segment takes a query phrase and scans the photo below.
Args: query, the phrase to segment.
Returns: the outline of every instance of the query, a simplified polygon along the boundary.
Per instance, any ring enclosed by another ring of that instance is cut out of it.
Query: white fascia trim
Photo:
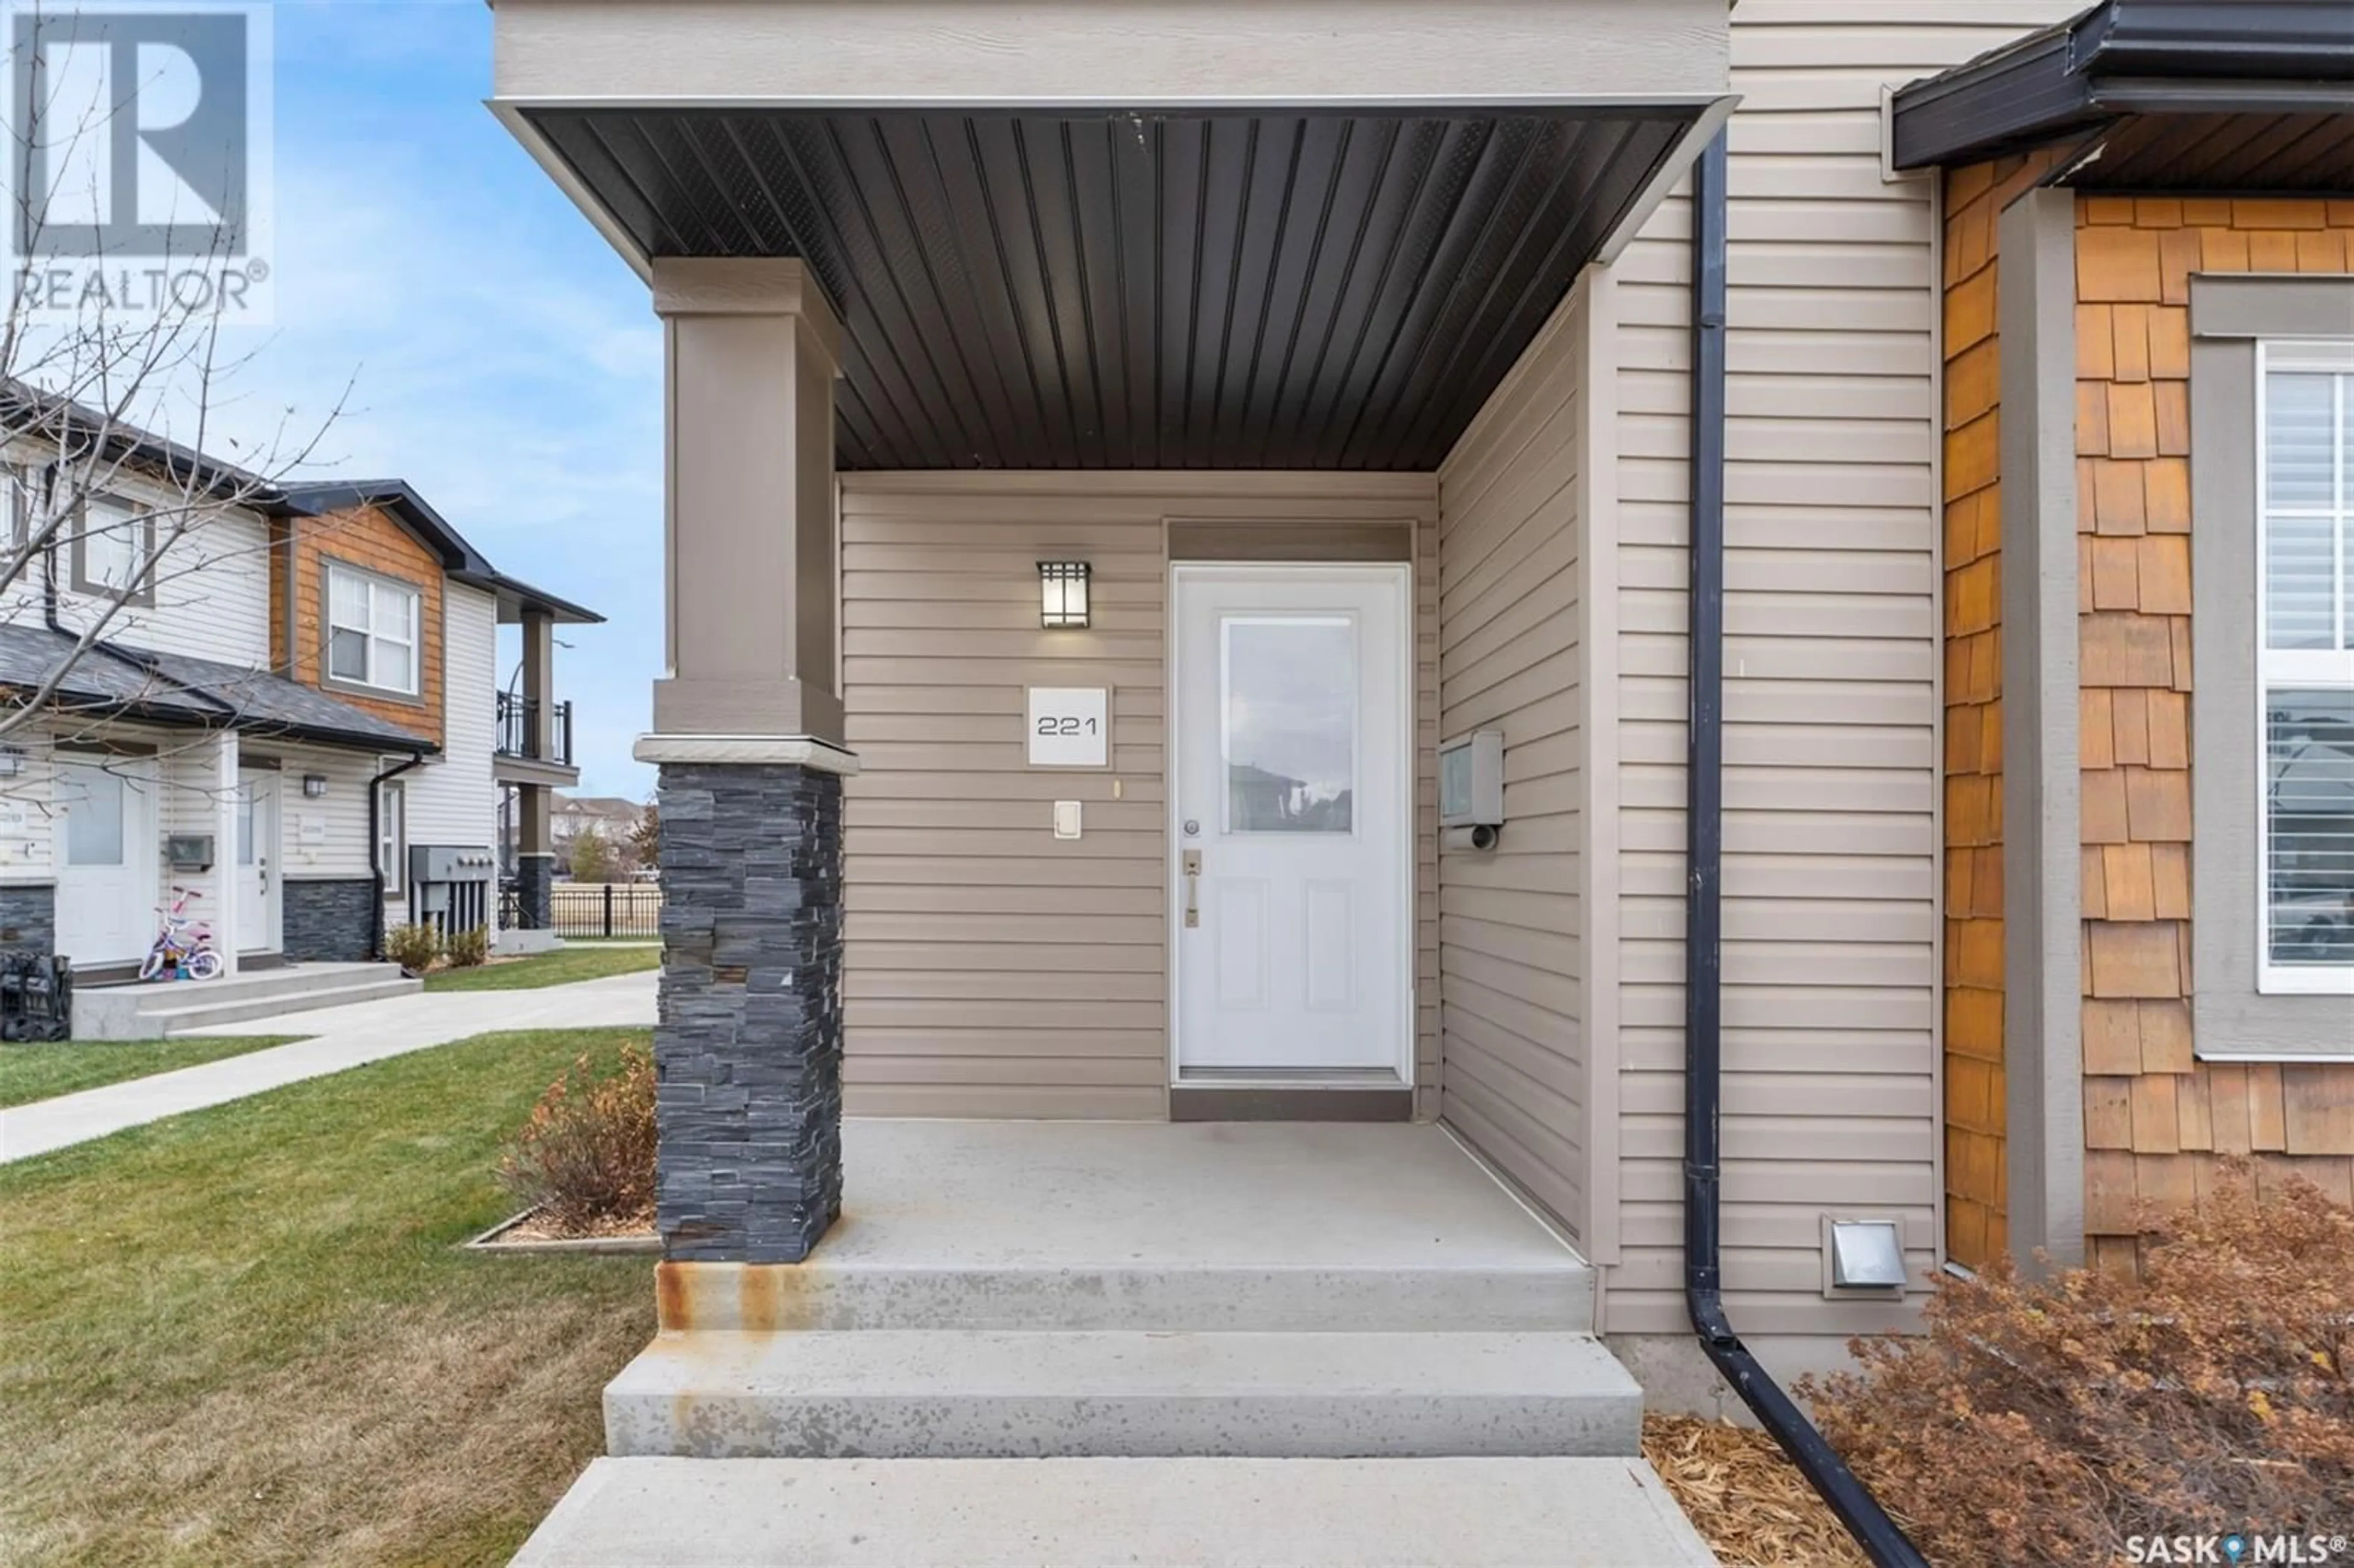
[[[1736,111],[1742,96],[1730,93],[1708,99],[1702,112],[1676,143],[1647,185],[1599,246],[1593,260],[1603,265],[1614,264]]]
[[[830,742],[811,736],[770,736],[648,734],[640,737],[632,747],[634,759],[644,764],[699,764],[790,765],[845,777],[855,776],[860,769],[854,754]]]

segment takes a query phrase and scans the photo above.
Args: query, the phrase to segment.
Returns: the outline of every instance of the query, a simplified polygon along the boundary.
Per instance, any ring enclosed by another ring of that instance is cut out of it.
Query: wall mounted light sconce
[[[26,753],[21,748],[14,747],[0,747],[0,778],[16,778],[22,773]]]
[[[302,782],[302,795],[308,799],[317,799],[324,797],[327,792],[328,780],[325,776],[313,773],[303,775]]]
[[[1086,629],[1090,625],[1089,604],[1091,566],[1085,562],[1041,562],[1037,563],[1042,592],[1042,626],[1048,629]]]

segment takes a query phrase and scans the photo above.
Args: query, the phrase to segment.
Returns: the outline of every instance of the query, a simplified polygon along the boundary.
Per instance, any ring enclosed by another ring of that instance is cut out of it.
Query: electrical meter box
[[[1503,735],[1500,730],[1482,729],[1441,745],[1438,752],[1441,829],[1463,827],[1494,827],[1503,824]]]

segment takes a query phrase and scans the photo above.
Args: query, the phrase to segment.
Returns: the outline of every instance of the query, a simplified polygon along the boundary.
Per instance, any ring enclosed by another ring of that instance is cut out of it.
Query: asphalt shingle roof
[[[181,654],[123,650],[122,658],[94,648],[72,663],[57,691],[56,702],[68,707],[178,725],[219,727],[389,750],[428,752],[437,749],[430,742],[317,690],[272,673]],[[0,623],[0,690],[27,693],[38,689],[71,654],[77,640],[40,626]]]

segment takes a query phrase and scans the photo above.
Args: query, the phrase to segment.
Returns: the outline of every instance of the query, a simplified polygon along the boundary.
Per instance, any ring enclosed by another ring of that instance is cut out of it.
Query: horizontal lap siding
[[[1428,476],[1125,472],[855,475],[842,480],[843,681],[847,740],[861,764],[845,790],[845,1078],[854,1114],[1160,1118],[1167,1114],[1165,525],[1169,520],[1412,522],[1416,524],[1418,1074],[1426,1115],[1437,1112],[1437,904],[1436,850],[1437,628],[1434,482]],[[1021,730],[1026,685],[1111,687],[1112,770],[1029,770]],[[1036,561],[1082,559],[1093,566],[1090,629],[1050,633],[1039,627]],[[1085,837],[1072,843],[1050,838],[1052,800],[1083,801]]]
[[[1586,296],[1580,292],[1557,315],[1440,469],[1440,733],[1450,737],[1485,727],[1503,732],[1507,825],[1495,853],[1444,852],[1439,863],[1445,1118],[1585,1241],[1590,1234],[1583,946],[1578,895],[1584,830],[1578,804],[1585,752],[1578,711],[1584,653],[1578,590],[1579,497]]]
[[[1734,86],[1744,100],[1731,126],[1724,810],[1724,1254],[1734,1318],[1750,1333],[1849,1331],[1899,1326],[1900,1310],[1821,1299],[1819,1215],[1854,1210],[1902,1215],[1915,1275],[1935,1263],[1939,645],[1934,217],[1930,183],[1880,176],[1880,92],[1956,63],[2065,13],[2059,4],[1933,2],[1893,11],[1863,0],[1748,0],[1734,14]],[[1690,209],[1678,196],[1620,260],[1619,474],[1621,1186],[1622,1262],[1607,1281],[1607,1327],[1616,1332],[1681,1330],[1681,1181]]]

